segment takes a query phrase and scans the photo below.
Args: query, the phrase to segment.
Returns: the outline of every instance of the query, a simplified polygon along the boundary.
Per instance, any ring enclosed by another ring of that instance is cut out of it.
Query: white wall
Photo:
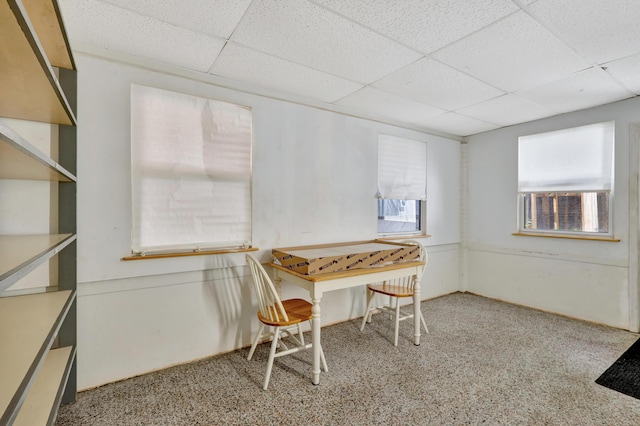
[[[622,328],[630,328],[629,305],[634,302],[629,300],[629,189],[630,169],[629,124],[640,121],[640,99],[636,98],[599,107],[479,134],[468,138],[467,152],[468,176],[466,200],[466,215],[467,256],[466,287],[469,291],[486,296]],[[620,243],[512,236],[517,230],[517,143],[519,136],[590,124],[615,119],[615,191],[613,201],[613,233]]]
[[[78,104],[78,277],[78,376],[80,390],[248,345],[257,327],[250,280],[242,255],[206,256],[125,262],[120,259],[130,252],[130,83],[137,83],[253,107],[253,245],[259,247],[258,258],[267,263],[273,247],[371,239],[376,237],[377,133],[383,133],[427,142],[428,154],[427,230],[432,237],[423,241],[429,247],[430,259],[423,283],[423,297],[428,298],[457,291],[460,232],[460,142],[322,110],[256,96],[77,53],[79,95]],[[364,288],[325,294],[322,307],[323,325],[363,315]],[[300,289],[283,284],[283,296],[308,296]]]

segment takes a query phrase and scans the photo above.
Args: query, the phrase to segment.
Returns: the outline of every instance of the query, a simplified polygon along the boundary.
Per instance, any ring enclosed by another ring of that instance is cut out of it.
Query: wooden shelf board
[[[0,360],[0,377],[2,377],[2,386],[0,386],[0,424],[8,424],[16,415],[25,398],[30,385],[38,372],[44,359],[44,355],[49,349],[75,297],[75,291],[63,291],[11,297],[0,298]]]
[[[77,237],[73,234],[51,234],[49,235],[20,235],[0,236],[0,291],[5,290],[38,266],[55,255],[70,243]]]
[[[9,0],[5,2],[0,2],[0,28],[2,28],[2,37],[0,37],[0,62],[2,66],[2,77],[0,81],[0,116],[36,121],[70,125],[76,125],[75,117],[37,38],[27,34],[35,34],[35,31],[20,1],[16,0]]]
[[[59,164],[48,157],[10,128],[0,122],[0,179],[17,179],[40,180],[70,182],[76,180],[75,176],[69,172]]]
[[[73,58],[71,53],[58,7],[54,0],[21,0],[24,6],[41,43],[45,53],[52,66],[69,69],[75,69]]]
[[[57,412],[62,394],[75,354],[75,348],[70,346],[51,350],[47,355],[24,402],[21,407],[13,426],[27,426],[51,424]]]

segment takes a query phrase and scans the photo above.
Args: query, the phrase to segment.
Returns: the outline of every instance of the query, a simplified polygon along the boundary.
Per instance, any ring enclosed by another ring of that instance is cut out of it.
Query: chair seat
[[[290,299],[281,301],[289,319],[289,321],[274,321],[263,316],[259,310],[258,313],[258,318],[263,323],[270,326],[285,326],[294,325],[305,321],[309,321],[312,317],[312,304],[305,300],[301,299]]]
[[[408,297],[412,297],[414,294],[413,289],[398,285],[382,284],[369,284],[367,287],[370,291],[381,294],[389,296],[403,298]]]

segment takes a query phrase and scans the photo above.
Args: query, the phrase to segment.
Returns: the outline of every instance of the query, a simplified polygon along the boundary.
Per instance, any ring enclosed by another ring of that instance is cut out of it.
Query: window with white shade
[[[219,248],[234,248],[251,245],[251,168],[252,114],[250,108],[229,103],[133,84],[131,90],[132,222],[132,253],[149,253],[167,251],[196,251]]]
[[[426,172],[427,150],[426,143],[418,141],[380,134],[378,138],[378,235],[385,235],[400,234],[407,235],[423,233],[426,195]]]
[[[614,121],[520,137],[518,149],[518,189],[520,201],[519,229],[525,232],[547,232],[569,234],[593,234],[612,235],[611,216],[611,202],[614,180]]]

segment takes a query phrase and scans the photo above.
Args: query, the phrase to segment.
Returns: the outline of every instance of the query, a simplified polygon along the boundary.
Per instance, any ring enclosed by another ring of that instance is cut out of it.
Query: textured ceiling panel
[[[210,73],[224,77],[239,80],[285,93],[316,99],[330,103],[359,89],[362,85],[331,75],[264,54],[233,43],[228,43],[216,61]]]
[[[539,85],[571,74],[589,67],[589,64],[523,11],[514,14],[476,33],[437,52],[433,56],[441,61],[506,91],[511,92]]]
[[[446,110],[452,110],[490,99],[505,93],[449,67],[430,59],[423,59],[381,80],[373,85],[386,91]]]
[[[626,86],[629,90],[633,91],[636,95],[640,95],[640,55],[637,55],[606,64],[605,64],[607,72]]]
[[[366,87],[346,97],[335,103],[336,105],[348,107],[376,116],[389,117],[395,120],[407,122],[413,122],[425,118],[443,114],[445,111],[434,107],[416,102],[412,100],[394,95],[372,87]]]
[[[94,0],[59,0],[64,14],[65,23],[72,41],[74,40],[133,55],[199,71],[207,71],[224,45],[223,41],[194,32]]]
[[[251,0],[182,0],[178,1],[172,0],[101,0],[107,3],[164,21],[203,34],[225,38],[229,37],[251,2]]]
[[[232,40],[284,59],[362,83],[369,83],[418,59],[421,55],[367,29],[304,0],[255,0],[233,35]]]
[[[481,120],[498,124],[504,126],[530,121],[554,115],[554,112],[523,98],[512,94],[508,94],[479,104],[457,110],[460,114]]]
[[[640,52],[640,1],[636,0],[538,0],[529,6],[536,17],[550,24],[566,42],[576,47],[580,53],[585,55],[590,62],[599,64]]]
[[[633,96],[632,93],[622,88],[604,71],[599,68],[592,68],[561,80],[531,89],[525,90],[517,94],[558,113],[574,111],[620,100]]]
[[[443,132],[462,136],[466,136],[495,129],[500,127],[499,125],[485,122],[457,114],[453,112],[449,112],[442,115],[418,121],[414,123],[420,125]]]
[[[74,49],[117,59],[136,56],[154,61],[158,70],[172,73],[176,67],[222,76],[229,86],[303,103],[384,121],[459,135],[485,131],[495,125],[509,125],[620,100],[640,93],[640,0],[231,0],[58,0]]]
[[[317,2],[363,24],[424,53],[432,52],[517,10],[517,6],[510,0],[475,0],[471,2],[465,2],[464,7],[460,7],[460,1],[424,0],[387,1],[371,0],[355,1],[333,0],[318,0]]]

